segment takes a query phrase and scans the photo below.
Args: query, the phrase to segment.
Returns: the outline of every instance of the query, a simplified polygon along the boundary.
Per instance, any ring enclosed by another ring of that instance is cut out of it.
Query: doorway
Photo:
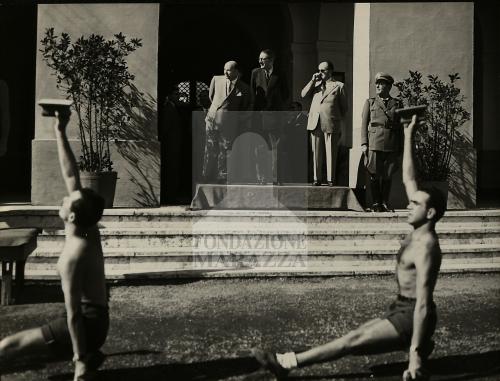
[[[36,4],[1,4],[0,9],[0,45],[2,49],[2,58],[0,62],[0,78],[6,86],[8,95],[10,125],[6,154],[0,158],[0,202],[30,202],[31,196],[31,142],[34,136],[35,78],[36,36]]]
[[[277,56],[276,64],[291,80],[290,55],[290,30],[287,4],[274,3],[258,4],[243,3],[233,4],[215,1],[204,4],[161,4],[160,13],[159,52],[159,87],[158,92],[160,112],[159,121],[159,136],[163,135],[162,148],[162,170],[161,203],[164,205],[189,204],[194,194],[193,167],[193,140],[198,138],[199,131],[192,128],[192,112],[201,109],[199,91],[208,88],[212,77],[216,75],[222,75],[224,63],[230,60],[236,60],[242,69],[242,80],[249,84],[251,70],[258,65],[257,60],[260,50],[267,48],[274,50]],[[180,102],[176,105],[175,116],[164,110],[166,96],[175,89],[180,92]],[[173,138],[179,142],[167,142]]]

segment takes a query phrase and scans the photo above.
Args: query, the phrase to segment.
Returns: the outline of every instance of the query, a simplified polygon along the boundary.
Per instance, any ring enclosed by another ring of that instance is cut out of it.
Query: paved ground
[[[381,313],[391,301],[396,290],[393,277],[364,277],[360,278],[335,278],[215,280],[146,285],[114,284],[111,289],[111,329],[104,351],[108,356],[100,374],[100,380],[273,380],[268,373],[258,369],[254,361],[248,357],[248,349],[255,345],[279,350],[304,348],[319,344],[345,333],[351,328]],[[440,314],[436,336],[437,347],[432,357],[433,380],[500,380],[500,274],[475,274],[477,275],[443,276],[439,281],[435,299]],[[293,373],[294,380],[399,380],[405,365],[406,354],[398,353],[368,357],[354,357],[310,367]],[[64,309],[58,287],[37,284],[28,286],[23,305],[0,307],[0,336],[41,324],[57,316]],[[0,380],[71,380],[71,364],[67,361],[33,359],[12,362],[5,366]]]

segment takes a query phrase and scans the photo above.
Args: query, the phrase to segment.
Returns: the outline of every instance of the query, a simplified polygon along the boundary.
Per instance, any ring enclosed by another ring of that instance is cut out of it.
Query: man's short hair
[[[269,58],[274,59],[275,57],[274,51],[273,51],[270,49],[265,49],[260,52],[263,53],[267,55],[268,55]]]
[[[324,61],[322,61],[326,63],[329,70],[333,73],[334,71],[334,66],[333,62],[332,62],[328,60]]]
[[[80,188],[81,198],[72,202],[71,211],[75,213],[75,217],[74,224],[84,228],[88,228],[96,224],[102,217],[104,206],[104,199],[93,190],[89,188]]]
[[[427,208],[434,208],[436,212],[435,217],[434,215],[433,221],[436,222],[440,220],[444,214],[447,206],[447,201],[445,196],[442,191],[435,187],[431,186],[425,187],[425,186],[419,190],[428,194],[429,196],[427,203]]]

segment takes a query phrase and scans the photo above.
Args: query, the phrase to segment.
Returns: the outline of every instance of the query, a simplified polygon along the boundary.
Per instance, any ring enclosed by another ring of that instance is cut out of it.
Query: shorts
[[[383,318],[387,319],[395,328],[399,335],[401,340],[401,343],[405,348],[410,346],[413,333],[414,312],[416,299],[403,297],[405,296],[398,295],[396,300],[392,303]],[[432,336],[435,330],[437,320],[436,307],[433,301],[430,312],[429,321],[429,325],[427,335],[425,339],[425,343],[429,343]]]
[[[368,150],[364,158],[364,163],[367,170],[371,175],[375,175],[384,178],[391,178],[398,169],[399,165],[399,152],[392,152],[376,151]]]
[[[109,327],[109,315],[108,308],[100,305],[86,303],[82,303],[81,308],[83,316],[83,321],[85,332],[86,345],[88,352],[95,352],[103,345],[106,339]],[[71,338],[68,327],[66,313],[64,316],[49,323],[41,327],[43,336],[48,347],[52,354],[58,357],[71,357],[73,350]]]

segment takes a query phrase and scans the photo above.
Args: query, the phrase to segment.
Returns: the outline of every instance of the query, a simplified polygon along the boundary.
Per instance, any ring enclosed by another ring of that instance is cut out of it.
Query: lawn
[[[249,356],[249,348],[258,346],[279,351],[306,349],[344,334],[364,321],[380,315],[394,298],[396,286],[393,276],[377,277],[297,278],[192,280],[148,284],[113,283],[110,288],[111,325],[108,339],[103,349],[107,356],[98,380],[273,380],[272,376],[259,368]],[[500,274],[443,275],[439,280],[435,295],[439,319],[435,337],[436,347],[431,360],[432,380],[500,380]],[[407,361],[404,351],[384,355],[352,357],[305,368],[291,373],[291,380],[400,380]],[[36,283],[27,285],[21,304],[0,308],[0,336],[43,324],[63,312],[62,295],[57,285]],[[22,359],[2,365],[1,380],[72,380],[72,363],[51,359]]]

